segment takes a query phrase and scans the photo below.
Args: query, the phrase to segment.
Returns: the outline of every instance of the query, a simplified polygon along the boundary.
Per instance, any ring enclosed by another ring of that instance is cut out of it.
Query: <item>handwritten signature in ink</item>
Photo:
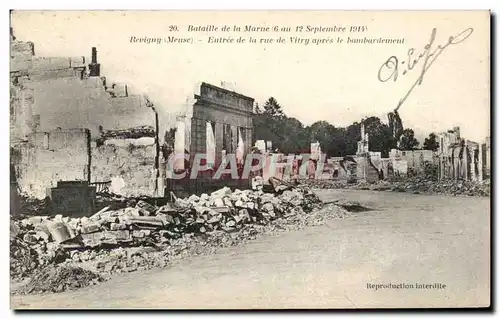
[[[420,62],[423,58],[423,62],[420,74],[418,78],[410,88],[404,97],[400,99],[396,110],[402,105],[409,96],[415,87],[421,85],[425,74],[444,50],[450,46],[464,42],[473,32],[473,28],[468,28],[454,36],[450,36],[444,45],[438,45],[434,50],[433,47],[435,40],[437,31],[435,27],[431,33],[429,43],[424,46],[424,51],[417,55],[414,48],[410,48],[407,53],[407,61],[401,61],[400,63],[396,56],[391,56],[383,63],[378,72],[378,79],[382,82],[386,82],[392,79],[395,83],[398,79],[400,70],[406,63],[406,67],[402,71],[402,75],[405,75],[414,69]]]

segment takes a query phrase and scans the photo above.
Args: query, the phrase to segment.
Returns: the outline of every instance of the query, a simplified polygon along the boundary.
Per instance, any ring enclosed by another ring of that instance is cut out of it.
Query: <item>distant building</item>
[[[483,165],[483,159],[488,156],[483,155],[485,152],[483,144],[467,140],[461,137],[459,127],[455,127],[451,130],[438,134],[438,140],[440,144],[439,149],[437,152],[440,179],[446,179],[446,178],[477,181],[483,180],[485,173],[485,169],[489,164]]]
[[[176,139],[174,148],[180,152],[183,148],[189,153],[191,165],[197,154],[205,154],[204,162],[213,170],[198,173],[196,180],[173,181],[174,188],[179,187],[190,192],[199,193],[212,188],[217,188],[223,185],[245,188],[250,186],[250,180],[237,180],[223,177],[217,180],[213,179],[213,175],[221,165],[228,165],[224,162],[226,154],[235,154],[238,163],[242,163],[246,155],[250,153],[252,148],[253,124],[253,111],[254,99],[232,91],[206,83],[201,83],[200,94],[195,94],[195,100],[189,122],[190,128],[187,132],[188,137]],[[185,130],[185,120],[179,116],[178,123],[178,130]],[[184,134],[179,131],[179,136]]]

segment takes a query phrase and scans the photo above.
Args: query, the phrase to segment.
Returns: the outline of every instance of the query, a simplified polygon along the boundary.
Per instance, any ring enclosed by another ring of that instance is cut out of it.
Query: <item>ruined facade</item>
[[[238,163],[242,165],[245,157],[251,151],[253,131],[253,109],[254,99],[235,92],[206,83],[202,83],[200,87],[200,93],[195,95],[196,101],[193,105],[190,117],[178,116],[176,138],[174,150],[177,154],[185,152],[189,153],[191,166],[197,153],[204,156],[202,165],[208,165],[211,169],[197,175],[197,180],[185,181],[184,188],[188,187],[193,192],[200,192],[206,189],[220,187],[221,184],[244,188],[250,186],[250,181],[236,180],[223,175],[221,179],[214,179],[213,176],[220,165],[228,165],[223,161],[228,154],[235,154]],[[186,169],[181,161],[176,160],[174,169]],[[183,183],[180,181],[176,181],[174,187]]]
[[[467,180],[478,181],[482,181],[485,177],[487,173],[487,164],[485,165],[484,160],[489,158],[483,144],[467,140],[461,137],[459,127],[453,129],[439,134],[438,139],[440,146],[437,155],[439,159],[439,179],[446,179]]]
[[[417,173],[422,173],[424,168],[424,163],[435,163],[436,161],[434,151],[430,150],[402,150],[402,159],[406,160],[408,164],[408,168],[412,170]]]
[[[205,154],[209,151],[207,141],[207,123],[210,123],[215,141],[215,164],[219,164],[222,159],[222,151],[231,154],[236,152],[240,140],[243,141],[244,154],[248,154],[251,150],[253,130],[253,107],[254,99],[234,92],[205,83],[201,83],[200,94],[195,96],[196,102],[193,107],[193,114],[191,120],[191,141],[189,150],[191,154],[201,153]]]
[[[365,182],[373,183],[379,180],[379,167],[375,166],[372,160],[372,155],[375,158],[380,158],[380,154],[373,154],[369,150],[369,134],[365,133],[365,129],[364,120],[361,123],[361,140],[357,142],[358,147],[356,157],[356,170],[356,179],[359,181],[367,181]]]
[[[59,127],[63,129],[88,128],[95,140],[99,134],[99,126],[109,129],[123,129],[143,125],[154,125],[154,113],[146,108],[141,95],[130,94],[127,84],[114,83],[100,74],[100,65],[97,61],[97,50],[92,48],[90,64],[85,56],[75,57],[36,57],[34,43],[28,42],[13,41],[11,48],[11,132],[13,137],[23,139],[28,134],[36,131],[40,132],[53,130]]]
[[[388,171],[387,175],[390,176],[397,176],[395,177],[407,176],[408,170],[408,163],[403,157],[403,151],[396,149],[391,149],[390,153],[389,154],[390,164],[390,168]]]
[[[30,42],[18,41],[11,36],[10,101],[10,122],[11,148],[14,155],[11,160],[22,192],[28,195],[43,198],[48,187],[55,187],[59,180],[72,180],[94,182],[116,181],[121,187],[123,194],[152,195],[151,182],[154,186],[154,162],[156,154],[156,147],[147,134],[115,138],[101,136],[103,132],[118,130],[129,131],[135,127],[155,126],[155,114],[151,109],[146,107],[142,96],[131,94],[127,85],[113,82],[101,76],[96,49],[92,47],[90,60],[84,56],[74,57],[39,57],[35,55],[35,45]]]

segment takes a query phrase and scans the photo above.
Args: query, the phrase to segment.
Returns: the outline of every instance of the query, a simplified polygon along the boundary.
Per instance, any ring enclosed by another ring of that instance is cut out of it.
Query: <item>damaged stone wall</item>
[[[437,160],[435,158],[434,152],[431,150],[403,150],[401,153],[401,158],[407,162],[408,167],[414,174],[423,175],[425,168],[425,163],[437,164]]]
[[[224,124],[230,125],[232,140],[228,142],[232,145],[232,149],[236,149],[237,141],[237,128],[245,128],[245,155],[250,152],[252,143],[253,121],[252,115],[254,99],[249,97],[217,87],[206,83],[202,83],[200,91],[200,95],[195,96],[197,100],[193,108],[191,135],[191,144],[190,149],[191,153],[206,153],[206,122],[209,121],[215,123],[216,155],[216,163],[220,163],[223,146],[223,140]]]
[[[10,69],[10,132],[11,142],[15,143],[23,139],[29,134],[35,130],[36,122],[32,114],[33,94],[33,90],[23,84],[29,79],[28,74],[28,69],[31,65],[34,54],[34,44],[31,42],[11,41]]]
[[[35,55],[35,45],[31,42],[25,42],[14,40],[11,43],[11,133],[21,138],[34,131],[50,131],[59,127],[63,129],[82,128],[89,128],[93,136],[97,135],[99,126],[104,126],[110,129],[123,129],[143,125],[154,125],[155,118],[154,114],[145,104],[141,95],[130,94],[130,89],[126,84],[114,83],[108,79],[100,76],[100,65],[97,61],[97,50],[92,50],[92,62],[84,56],[76,57],[39,57]],[[90,67],[98,65],[98,69]]]
[[[121,96],[113,96],[108,92],[103,79],[96,77],[84,79],[69,77],[33,82],[28,85],[34,92],[35,99],[33,106],[33,114],[40,114],[40,130],[47,130],[57,127],[68,128],[83,127],[91,129],[93,137],[97,135],[99,125],[112,129],[125,129],[140,125],[154,125],[154,113],[144,105],[141,95]]]
[[[346,181],[350,179],[350,172],[347,164],[345,160],[344,162],[344,157],[333,157],[328,159],[326,164],[324,168],[329,167],[332,174],[332,179],[340,180],[342,181]]]
[[[129,142],[122,138],[114,139],[108,136],[106,143],[98,145],[102,127],[112,130],[127,130],[138,127],[155,126],[155,113],[147,107],[142,95],[132,95],[127,85],[112,82],[100,75],[100,65],[97,61],[97,51],[93,47],[91,60],[85,57],[36,57],[34,43],[18,41],[11,36],[11,68],[10,73],[11,82],[10,119],[11,145],[17,155],[12,161],[18,173],[18,177],[21,188],[26,194],[40,198],[45,197],[45,188],[55,186],[58,180],[77,180],[106,181],[110,179],[116,181],[115,188],[124,190],[122,194],[151,195],[150,185],[154,179],[153,175],[155,150],[150,134],[133,136]],[[62,133],[69,132],[86,132],[58,149],[57,142]],[[92,174],[87,171],[90,166]],[[61,131],[53,133],[57,128]]]
[[[485,168],[487,165],[484,161],[486,151],[482,144],[467,140],[461,137],[459,128],[455,128],[446,132],[442,133],[438,135],[440,147],[437,153],[438,159],[438,170],[440,179],[453,179],[458,180],[481,181],[486,177]]]
[[[136,196],[154,196],[155,180],[154,164],[156,151],[155,147],[154,138],[148,137],[141,137],[137,138],[118,138],[105,140],[101,146],[94,142],[92,144],[92,161],[91,159],[92,182],[111,182],[110,191],[116,194],[133,197]]]
[[[17,181],[23,194],[40,199],[46,198],[46,189],[52,187],[57,187],[57,181],[66,180],[73,180],[88,181],[90,177],[89,165],[90,163],[90,134],[89,130],[83,129],[75,129],[71,130],[60,130],[48,132],[40,132],[29,134],[26,142],[17,144],[14,148],[15,150],[11,160],[15,167]]]
[[[388,171],[388,176],[400,177],[407,176],[408,170],[408,162],[402,158],[402,151],[397,149],[391,149],[390,154],[389,152],[389,157],[391,160],[391,165],[389,170]]]

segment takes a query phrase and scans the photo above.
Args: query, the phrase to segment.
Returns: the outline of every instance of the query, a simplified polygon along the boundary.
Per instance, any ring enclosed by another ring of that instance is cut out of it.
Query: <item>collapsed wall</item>
[[[131,197],[136,196],[153,196],[155,192],[155,176],[154,165],[156,150],[154,138],[150,136],[152,128],[144,130],[106,131],[98,142],[92,142],[92,157],[91,162],[92,182],[110,182],[110,191],[113,193]]]

